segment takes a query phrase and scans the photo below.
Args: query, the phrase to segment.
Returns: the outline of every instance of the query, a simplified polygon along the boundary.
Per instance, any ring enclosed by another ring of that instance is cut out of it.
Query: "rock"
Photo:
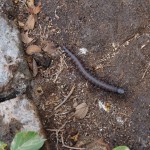
[[[0,140],[7,142],[5,143],[11,142],[16,133],[17,132],[22,130],[31,131],[36,131],[43,135],[43,131],[42,130],[40,121],[38,116],[36,110],[35,106],[33,105],[25,95],[23,95],[11,100],[0,103],[0,119],[1,123],[0,130]],[[6,140],[8,139],[9,141]]]
[[[4,97],[1,95],[9,95],[15,91],[16,91],[16,95],[24,93],[26,91],[26,87],[27,87],[29,83],[30,75],[25,59],[24,61],[23,53],[21,45],[21,42],[19,38],[19,32],[16,28],[9,24],[9,22],[5,18],[0,15],[0,53],[1,57],[0,62],[0,98]],[[13,98],[16,96],[12,97]]]
[[[36,108],[29,98],[24,94],[30,82],[31,76],[26,62],[24,58],[23,52],[19,35],[19,31],[12,25],[11,25],[5,17],[1,14],[0,15],[0,57],[1,55],[0,64],[0,118],[0,141],[6,142],[9,145],[17,132],[24,130],[29,131],[35,131],[45,138],[45,135],[38,115],[37,114]],[[49,149],[46,145],[45,149],[47,150]],[[4,101],[6,102],[1,102]]]

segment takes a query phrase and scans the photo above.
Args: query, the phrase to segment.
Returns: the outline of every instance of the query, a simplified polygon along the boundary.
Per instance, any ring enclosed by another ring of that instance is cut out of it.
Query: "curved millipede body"
[[[110,91],[115,92],[119,94],[124,94],[124,90],[121,88],[116,87],[112,85],[110,85],[102,81],[98,80],[92,76],[89,72],[87,72],[83,66],[74,54],[69,51],[71,50],[68,50],[64,45],[63,48],[64,52],[65,52],[69,55],[76,65],[81,73],[82,73],[85,78],[92,83],[97,86],[103,89]]]

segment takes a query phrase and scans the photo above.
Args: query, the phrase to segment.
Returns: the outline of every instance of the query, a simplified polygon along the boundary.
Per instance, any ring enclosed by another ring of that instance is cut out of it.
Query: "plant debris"
[[[35,17],[32,13],[30,16],[29,14],[26,24],[25,22],[24,30],[27,30],[32,29],[30,30],[34,29],[35,21]]]
[[[18,22],[19,27],[23,28],[25,24],[23,22],[19,21]]]
[[[88,111],[88,105],[86,103],[83,103],[79,104],[76,108],[76,112],[75,110],[74,116],[79,119],[83,119],[86,115]]]
[[[36,61],[33,59],[33,77],[35,77],[37,75],[38,71],[38,69]]]
[[[21,38],[23,43],[28,44],[32,41],[33,41],[33,38],[31,38],[28,36],[28,32],[23,33],[25,32],[21,33]]]
[[[37,14],[41,11],[42,5],[40,1],[37,6],[33,8],[33,13],[36,14]]]
[[[39,1],[36,7],[34,4],[34,0],[29,0],[27,1],[28,11],[32,14],[37,14],[41,11],[42,5],[43,4]]]
[[[34,0],[26,0],[26,3],[29,8],[34,6]]]
[[[53,42],[47,42],[46,47],[42,50],[44,51],[49,54],[49,55],[54,56],[56,52],[56,48]]]
[[[30,55],[41,52],[41,48],[39,46],[35,45],[29,45],[31,46],[27,47],[26,53],[29,55]]]

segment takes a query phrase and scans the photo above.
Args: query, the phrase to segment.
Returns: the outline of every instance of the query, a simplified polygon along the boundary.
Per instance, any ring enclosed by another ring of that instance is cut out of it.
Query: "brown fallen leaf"
[[[34,14],[38,14],[41,10],[42,6],[41,1],[40,3],[39,1],[37,6],[33,5],[29,6],[28,7],[27,9],[29,13]]]
[[[78,104],[76,100],[73,105],[73,108],[76,108]]]
[[[20,21],[18,21],[18,23],[19,27],[23,28],[24,27],[24,23]]]
[[[28,30],[31,29],[31,31],[34,27],[35,23],[35,17],[32,13],[30,16],[29,14],[26,24],[25,22],[24,30]]]
[[[83,103],[79,104],[76,108],[76,112],[75,110],[74,116],[79,119],[83,119],[86,115],[88,111],[88,105],[86,103]]]
[[[41,2],[38,2],[38,5],[34,7],[33,8],[33,14],[38,14],[41,10],[42,6]]]
[[[36,76],[38,72],[38,69],[36,61],[33,59],[33,77],[37,77]]]
[[[41,52],[41,48],[36,45],[30,45],[29,47],[28,45],[26,52],[28,55],[32,55],[32,54]]]
[[[21,33],[21,39],[23,43],[28,44],[34,39],[32,37],[31,39],[28,35],[28,32],[24,32],[26,33]]]
[[[26,3],[29,8],[34,6],[34,0],[26,0]]]
[[[43,39],[41,39],[41,43],[43,46],[47,44],[49,42],[47,40]]]
[[[56,51],[56,49],[53,42],[49,42],[45,45],[47,46],[42,50],[44,51],[50,55],[53,55],[51,56],[55,55]]]

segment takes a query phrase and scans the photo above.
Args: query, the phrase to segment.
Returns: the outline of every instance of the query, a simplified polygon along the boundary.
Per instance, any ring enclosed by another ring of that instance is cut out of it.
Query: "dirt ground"
[[[62,148],[62,142],[60,138],[62,133],[66,145],[75,146],[81,143],[87,144],[101,138],[112,148],[119,145],[127,145],[132,150],[150,150],[150,94],[149,90],[150,86],[150,53],[149,49],[150,43],[150,2],[146,0],[96,0],[46,0],[42,0],[42,11],[38,14],[36,24],[34,30],[29,34],[35,38],[34,43],[42,47],[42,41],[49,41],[54,42],[54,51],[48,55],[51,62],[49,68],[39,67],[37,76],[33,80],[31,84],[33,88],[32,95],[36,104],[52,150],[59,149],[64,150],[68,148]],[[60,47],[64,45],[69,48],[79,59],[87,69],[96,77],[107,82],[125,89],[125,93],[123,96],[99,89],[87,81],[81,74],[69,57],[63,53]],[[11,7],[5,6],[5,13],[12,19],[17,19],[20,21],[24,21],[28,14],[23,3],[13,6],[12,13],[10,13]],[[74,106],[84,102],[88,105],[89,110],[85,118],[79,120],[72,117]],[[69,93],[74,85],[76,87],[70,97],[60,108],[55,111],[54,108],[60,104]],[[81,48],[87,48],[86,54],[82,53]],[[60,129],[58,136],[55,133]],[[24,49],[27,49],[25,44]],[[76,134],[76,139],[74,138]]]

